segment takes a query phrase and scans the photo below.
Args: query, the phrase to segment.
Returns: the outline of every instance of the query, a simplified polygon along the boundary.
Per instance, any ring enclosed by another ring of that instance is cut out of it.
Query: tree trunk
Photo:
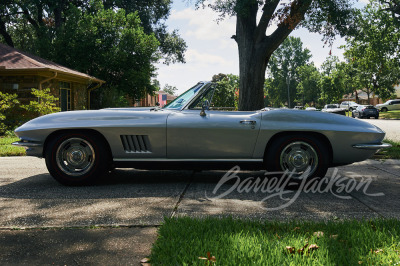
[[[239,110],[258,110],[264,108],[264,87],[266,67],[268,62],[264,55],[252,47],[247,47],[243,49],[239,49],[240,78],[240,86],[241,90],[239,96]]]
[[[236,36],[233,37],[237,42],[239,54],[239,75],[240,79],[239,102],[239,110],[244,111],[249,111],[258,110],[264,108],[264,91],[265,73],[268,61],[272,53],[269,53],[264,39],[257,40],[256,35],[256,16],[258,8],[257,4],[251,7],[250,16],[237,16],[236,32]]]

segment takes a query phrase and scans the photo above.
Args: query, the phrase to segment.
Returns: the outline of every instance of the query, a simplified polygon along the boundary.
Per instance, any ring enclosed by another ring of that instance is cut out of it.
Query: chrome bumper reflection
[[[379,144],[356,144],[351,147],[359,149],[374,150],[383,149],[392,147],[392,145],[388,143],[383,143]]]
[[[11,144],[15,146],[28,147],[38,147],[43,145],[40,143],[31,142],[25,141],[17,141],[19,142],[15,142]]]

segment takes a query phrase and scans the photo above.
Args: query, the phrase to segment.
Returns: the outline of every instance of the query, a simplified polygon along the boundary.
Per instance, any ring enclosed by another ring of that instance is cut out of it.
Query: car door
[[[255,145],[257,139],[261,122],[261,112],[214,111],[206,110],[204,116],[200,115],[201,110],[190,110],[187,109],[169,114],[167,121],[167,159],[252,159]]]
[[[391,110],[400,110],[400,100],[394,100],[396,101],[392,101],[392,106]]]

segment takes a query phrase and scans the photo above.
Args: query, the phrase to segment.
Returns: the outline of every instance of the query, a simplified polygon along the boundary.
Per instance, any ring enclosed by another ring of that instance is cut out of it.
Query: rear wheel
[[[271,171],[287,171],[294,174],[291,175],[292,179],[299,179],[317,177],[324,177],[330,164],[330,154],[327,145],[319,139],[313,136],[286,135],[274,141],[266,152],[265,162],[268,170]]]
[[[102,138],[96,134],[91,132],[81,133],[70,132],[57,135],[50,140],[47,146],[45,156],[47,168],[52,176],[59,182],[65,185],[84,185],[89,184],[103,176],[108,170],[110,159],[110,155]]]

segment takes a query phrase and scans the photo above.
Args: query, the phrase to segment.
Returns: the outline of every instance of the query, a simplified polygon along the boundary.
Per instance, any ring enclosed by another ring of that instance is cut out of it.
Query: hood
[[[120,111],[147,111],[154,110],[158,110],[161,108],[155,107],[120,107],[116,108],[104,108],[99,110],[103,110]]]
[[[60,112],[42,116],[29,121],[16,129],[15,132],[27,130],[46,129],[82,128],[111,127],[119,124],[136,123],[156,117],[167,117],[170,111],[161,109],[147,108],[113,108],[111,109],[92,110],[76,111]]]

